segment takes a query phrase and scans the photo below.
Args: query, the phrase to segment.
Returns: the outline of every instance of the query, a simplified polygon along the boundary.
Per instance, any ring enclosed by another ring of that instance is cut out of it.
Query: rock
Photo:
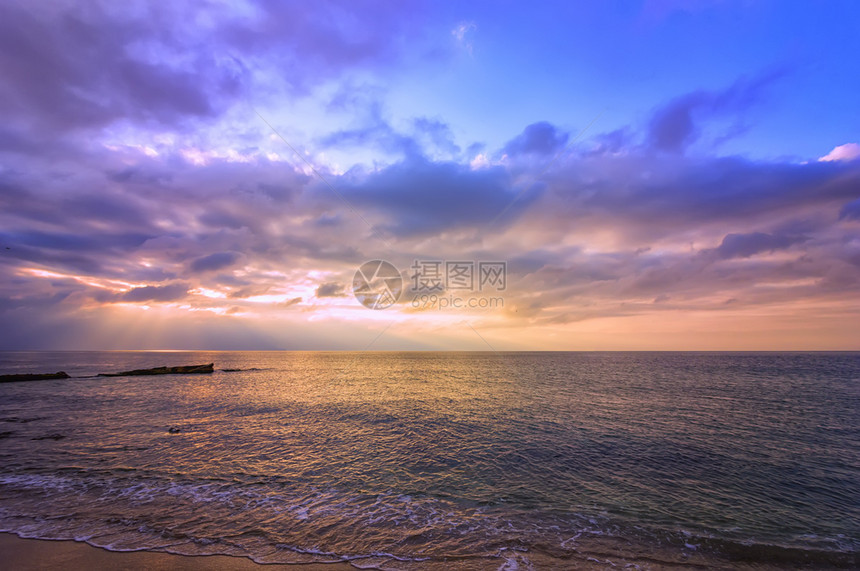
[[[64,371],[61,371],[56,373],[17,374],[0,375],[0,383],[44,380],[59,379],[67,379],[71,377]]]
[[[66,437],[67,436],[57,433],[39,437],[32,438],[32,440],[48,440],[48,439],[56,441],[60,440]]]
[[[169,367],[164,366],[148,369],[142,369],[126,371],[115,373],[99,373],[99,377],[137,376],[176,374],[206,374],[214,372],[214,363],[208,363],[210,364]]]

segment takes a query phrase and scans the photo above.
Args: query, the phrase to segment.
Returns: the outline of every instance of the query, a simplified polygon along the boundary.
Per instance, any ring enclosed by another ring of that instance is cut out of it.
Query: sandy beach
[[[144,551],[130,552],[113,552],[91,546],[85,543],[72,541],[53,541],[34,539],[23,539],[11,533],[0,533],[0,560],[5,568],[20,571],[32,571],[50,569],[109,569],[113,571],[133,570],[164,571],[245,571],[265,569],[298,569],[304,571],[343,571],[355,568],[346,563],[295,565],[260,565],[246,558],[226,556],[186,556]]]

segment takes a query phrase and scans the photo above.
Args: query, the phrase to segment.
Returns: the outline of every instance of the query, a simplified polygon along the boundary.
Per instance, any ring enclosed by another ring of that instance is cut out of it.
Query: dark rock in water
[[[28,423],[34,421],[40,420],[44,417],[30,417],[26,418],[16,417],[8,417],[6,418],[0,419],[5,422],[20,423]]]
[[[177,427],[170,427],[167,431],[171,434],[176,434],[181,432],[181,428]]]
[[[57,379],[67,379],[71,377],[65,372],[61,371],[56,373],[26,374],[18,374],[0,375],[0,383],[11,382],[46,380]]]
[[[214,369],[214,363],[208,363],[210,364],[169,367],[164,366],[148,369],[142,369],[112,373],[99,373],[99,377],[137,376],[176,374],[204,374],[213,373]]]
[[[32,440],[48,440],[48,439],[52,440],[57,441],[66,437],[67,436],[57,433],[39,437],[32,438]]]

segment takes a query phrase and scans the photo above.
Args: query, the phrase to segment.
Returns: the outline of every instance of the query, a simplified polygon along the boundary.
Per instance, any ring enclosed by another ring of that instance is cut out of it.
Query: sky
[[[194,3],[0,1],[0,350],[218,349],[222,350],[860,350],[860,3],[761,1],[370,2],[203,1]],[[375,273],[374,259],[387,261],[394,274]]]

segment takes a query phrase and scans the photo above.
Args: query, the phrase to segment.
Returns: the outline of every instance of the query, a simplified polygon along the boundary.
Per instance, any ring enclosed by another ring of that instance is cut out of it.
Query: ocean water
[[[26,537],[79,540],[112,550],[156,550],[190,555],[223,554],[247,556],[260,563],[349,562],[356,569],[799,568],[860,567],[860,353],[573,353],[103,352],[13,353],[0,353],[0,373],[65,371],[79,377],[136,368],[214,362],[217,370],[212,375],[94,378],[0,384],[0,529]]]

